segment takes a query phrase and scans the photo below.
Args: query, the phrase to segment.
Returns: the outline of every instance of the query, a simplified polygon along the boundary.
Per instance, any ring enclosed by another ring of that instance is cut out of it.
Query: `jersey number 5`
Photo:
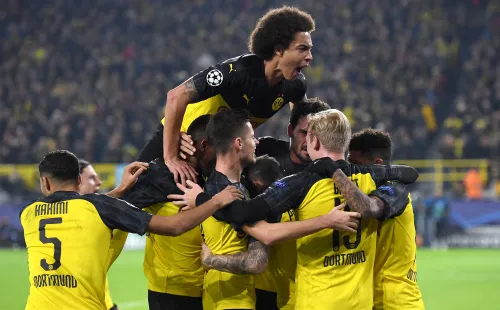
[[[61,260],[61,241],[57,238],[47,238],[46,233],[46,225],[55,224],[61,224],[63,219],[59,217],[57,218],[52,218],[44,219],[40,220],[39,227],[39,239],[43,244],[47,244],[52,243],[54,246],[54,256],[53,254],[54,264],[49,264],[45,258],[40,261],[40,266],[46,271],[57,270],[61,265],[60,258]]]
[[[345,234],[342,238],[344,246],[348,249],[356,249],[360,243],[361,241],[361,218],[360,220],[357,231],[356,232],[356,238],[353,243],[349,240],[349,236]],[[337,252],[340,248],[340,231],[336,230],[334,230],[332,235],[332,239],[333,251]],[[341,204],[341,202],[339,198],[335,198],[334,200],[335,202],[335,206],[337,206]],[[344,210],[346,211],[350,211],[349,207],[347,205]]]

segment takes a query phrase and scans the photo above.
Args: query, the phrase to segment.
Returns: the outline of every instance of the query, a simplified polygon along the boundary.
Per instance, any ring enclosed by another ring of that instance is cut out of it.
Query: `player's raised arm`
[[[172,236],[177,236],[186,232],[200,224],[217,210],[226,206],[235,200],[244,198],[241,192],[232,186],[228,186],[224,190],[217,194],[208,202],[200,207],[186,212],[182,212],[172,216],[164,216],[152,215],[135,207],[127,202],[109,197],[104,195],[93,195],[93,194],[82,196],[94,204],[102,220],[109,228],[118,229],[132,233],[143,234],[146,232],[150,232],[161,235]]]
[[[164,156],[165,163],[169,169],[174,175],[175,179],[181,181],[184,185],[187,178],[196,181],[196,171],[184,161],[179,158],[179,137],[182,121],[188,104],[198,101],[200,97],[192,77],[182,84],[168,92],[165,110],[165,117],[163,138]]]

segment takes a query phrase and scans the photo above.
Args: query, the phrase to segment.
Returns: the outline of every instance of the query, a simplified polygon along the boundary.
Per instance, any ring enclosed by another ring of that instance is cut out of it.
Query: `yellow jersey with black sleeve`
[[[27,248],[30,279],[30,292],[25,309],[105,309],[105,286],[111,235],[113,228],[144,235],[152,215],[133,206],[124,201],[112,198],[104,195],[92,194],[80,195],[75,192],[56,192],[49,196],[38,199],[24,208],[20,214],[20,218]]]
[[[400,216],[380,222],[378,227],[377,248],[375,259],[374,272],[374,309],[387,310],[397,310],[401,309],[416,310],[423,310],[424,306],[421,293],[417,283],[417,271],[416,256],[417,252],[416,239],[416,234],[411,196],[409,194],[409,202],[405,210]]]
[[[230,59],[201,71],[192,77],[194,84],[199,95],[200,101],[189,104],[186,110],[181,127],[181,131],[186,131],[191,123],[200,116],[206,114],[214,114],[223,109],[244,109],[250,113],[252,125],[256,128],[263,123],[290,102],[297,102],[303,99],[306,93],[307,85],[304,76],[301,72],[295,80],[289,81],[283,78],[279,83],[272,87],[268,86],[264,68],[264,60],[253,54],[245,54]],[[166,119],[161,119],[162,125]]]
[[[205,274],[203,289],[203,309],[208,310],[241,309],[255,309],[255,297],[254,280],[252,275],[246,275],[236,274],[210,269]],[[203,238],[206,244],[214,255],[224,255],[237,253],[247,251],[249,239],[247,234],[243,232],[238,232],[229,224],[212,216],[205,220],[201,225]],[[228,185],[233,185],[239,188],[248,200],[248,194],[245,188],[239,183],[231,183],[224,174],[215,170],[208,179],[205,186],[205,191],[208,195],[212,196],[223,190]]]
[[[202,297],[204,272],[201,263],[201,246],[202,240],[200,227],[199,226],[179,236],[175,237],[163,236],[150,233],[147,234],[143,267],[145,275],[148,280],[148,289],[155,292],[166,293],[173,295],[196,297]],[[145,209],[152,214],[164,216],[173,216],[179,212],[179,207],[170,202],[166,202],[153,205]]]
[[[376,232],[379,223],[375,220],[361,220],[357,233],[349,233],[328,229],[297,239],[296,309],[352,309],[367,310],[372,308],[373,300],[373,269],[376,247]],[[296,211],[297,220],[305,220],[326,214],[336,205],[340,205],[344,200],[343,196],[336,188],[332,179],[324,179],[314,184]],[[367,194],[376,189],[376,184],[369,173],[352,173],[349,177],[359,186],[360,190]]]
[[[357,233],[350,234],[329,230],[325,230],[297,240],[297,264],[295,294],[296,298],[295,309],[371,309],[373,302],[373,267],[376,243],[376,232],[378,224],[377,220],[362,220]],[[289,176],[275,182],[263,193],[249,201],[236,201],[226,208],[217,211],[214,215],[223,217],[227,221],[237,225],[254,222],[278,215],[294,208],[297,221],[326,214],[335,206],[343,202],[344,198],[330,177],[305,170],[305,171]],[[336,164],[367,195],[390,178],[400,178],[398,168],[382,166],[357,166],[340,159]],[[391,213],[402,211],[391,207],[384,211],[388,218]],[[363,291],[362,297],[358,292]]]

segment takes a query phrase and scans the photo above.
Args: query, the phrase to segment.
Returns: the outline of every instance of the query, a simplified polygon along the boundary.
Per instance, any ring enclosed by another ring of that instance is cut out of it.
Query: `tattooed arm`
[[[249,242],[248,251],[229,255],[216,255],[212,254],[207,246],[203,242],[202,247],[202,263],[205,269],[214,269],[220,271],[236,274],[259,274],[265,271],[267,267],[269,251],[269,248],[258,241]]]
[[[333,175],[333,180],[335,184],[339,189],[342,194],[346,200],[347,203],[353,211],[357,211],[361,214],[362,218],[378,218],[383,215],[384,207],[384,202],[377,197],[370,197],[362,192],[344,173],[341,169],[337,169]]]
[[[179,141],[181,124],[188,104],[199,100],[199,96],[192,77],[182,84],[168,92],[165,110],[165,117],[163,137],[164,154],[163,152],[165,163],[169,169],[174,175],[175,180],[185,184],[185,180],[189,179],[196,182],[196,173],[193,168],[186,163],[178,158],[179,152]]]

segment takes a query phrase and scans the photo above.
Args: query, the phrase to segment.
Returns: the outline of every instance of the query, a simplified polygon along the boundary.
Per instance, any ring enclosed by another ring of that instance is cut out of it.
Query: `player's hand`
[[[191,156],[195,154],[196,149],[194,146],[194,144],[191,136],[184,132],[180,132],[180,137],[179,154],[181,158],[186,159],[187,159],[187,156]]]
[[[204,241],[202,241],[201,248],[201,258],[203,269],[207,271],[212,268],[206,264],[207,259],[213,255],[211,251]]]
[[[336,170],[339,168],[338,164],[330,158],[329,157],[325,157],[316,160],[309,165],[309,166],[305,168],[305,171],[307,171],[315,173],[320,175],[321,177],[326,178],[331,178]]]
[[[229,185],[222,191],[216,194],[212,199],[216,199],[218,200],[220,204],[220,208],[226,207],[226,206],[230,204],[234,201],[236,200],[240,200],[244,199],[244,197],[240,190],[233,186]]]
[[[182,185],[186,185],[186,180],[196,181],[198,173],[194,169],[194,168],[184,161],[178,158],[173,159],[164,161],[166,165],[170,171],[174,176],[174,180],[182,184]]]
[[[357,212],[348,212],[342,211],[346,205],[344,202],[340,205],[335,207],[326,215],[324,215],[328,227],[333,229],[355,233],[358,227],[359,222],[359,218],[361,218],[361,214]]]
[[[173,204],[182,207],[179,211],[186,211],[190,209],[196,208],[196,198],[203,190],[199,185],[189,180],[188,179],[186,186],[184,186],[181,184],[177,183],[177,187],[185,194],[179,195],[181,194],[171,194],[166,197],[171,200]]]
[[[120,185],[117,187],[124,193],[130,189],[137,182],[137,178],[145,171],[148,169],[149,165],[148,163],[142,162],[133,162],[125,167],[123,173]]]

